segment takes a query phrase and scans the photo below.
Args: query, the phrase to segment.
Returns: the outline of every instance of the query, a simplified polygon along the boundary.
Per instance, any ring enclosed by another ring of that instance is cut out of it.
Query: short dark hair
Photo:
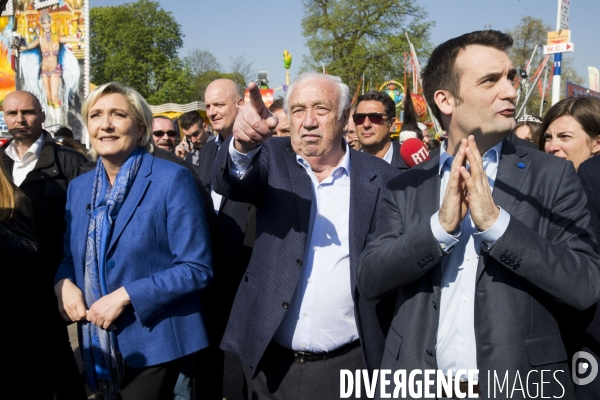
[[[364,101],[377,101],[383,104],[384,108],[385,114],[391,117],[395,117],[396,113],[395,112],[396,108],[394,100],[385,92],[370,91],[358,97],[355,110],[357,109],[359,104]]]
[[[562,116],[572,116],[579,124],[592,140],[600,136],[600,99],[589,96],[582,96],[580,97],[571,97],[563,100],[557,103],[548,110],[542,122],[541,132],[542,133],[539,145],[542,150],[544,146],[544,135],[551,123]]]
[[[273,101],[273,102],[269,108],[270,111],[273,112],[278,111],[276,110],[284,109],[284,99],[280,97]]]
[[[422,73],[423,90],[426,100],[434,115],[442,125],[441,112],[435,102],[434,95],[437,90],[447,90],[458,102],[462,101],[459,94],[461,71],[456,70],[456,60],[460,52],[470,45],[479,45],[494,48],[500,50],[505,51],[512,46],[513,42],[512,38],[508,34],[498,31],[490,30],[472,32],[449,40],[436,47],[432,53]]]
[[[182,128],[187,130],[191,128],[194,124],[199,124],[199,128],[203,126],[204,121],[198,111],[190,111],[190,112],[183,113],[179,119],[179,123]]]
[[[61,128],[57,130],[54,134],[55,138],[57,136],[68,138],[74,139],[72,138],[74,138],[72,130],[67,127],[61,127]]]

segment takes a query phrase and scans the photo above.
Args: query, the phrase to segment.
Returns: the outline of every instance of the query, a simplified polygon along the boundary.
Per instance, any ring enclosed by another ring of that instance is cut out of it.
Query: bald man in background
[[[249,262],[254,240],[254,226],[249,218],[250,204],[229,200],[214,192],[211,181],[214,160],[221,145],[233,133],[233,125],[238,113],[238,108],[244,104],[243,94],[238,84],[228,79],[217,79],[209,84],[205,93],[206,113],[214,130],[218,133],[215,140],[208,141],[200,148],[199,163],[199,177],[205,187],[211,194],[218,219],[219,231],[219,241],[217,250],[213,255],[213,263],[214,275],[212,283],[204,290],[202,296],[205,305],[205,317],[207,324],[210,346],[198,353],[196,361],[196,391],[198,398],[221,400],[224,396],[222,383],[224,367],[228,370],[225,386],[225,395],[241,395],[242,391],[243,371],[240,362],[232,356],[228,358],[225,366],[223,351],[219,347],[229,316],[237,288]]]

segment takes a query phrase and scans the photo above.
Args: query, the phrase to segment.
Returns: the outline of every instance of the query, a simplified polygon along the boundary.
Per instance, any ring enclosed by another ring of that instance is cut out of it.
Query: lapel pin
[[[524,169],[525,168],[525,164],[523,163],[519,163],[518,166],[520,169]]]

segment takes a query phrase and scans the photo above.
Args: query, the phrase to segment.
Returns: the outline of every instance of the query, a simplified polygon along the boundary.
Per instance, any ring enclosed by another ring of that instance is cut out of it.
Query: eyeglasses
[[[178,133],[172,130],[168,130],[170,131],[153,131],[153,136],[158,137],[163,137],[165,134],[169,136],[170,137],[176,137]]]
[[[382,124],[387,119],[391,118],[389,115],[378,113],[358,114],[356,112],[353,116],[353,119],[356,125],[361,125],[364,123],[366,118],[368,117],[371,123],[378,125]]]

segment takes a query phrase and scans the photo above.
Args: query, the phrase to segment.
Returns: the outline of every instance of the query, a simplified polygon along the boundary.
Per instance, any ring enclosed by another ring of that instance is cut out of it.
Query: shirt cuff
[[[479,236],[482,242],[488,248],[485,250],[490,250],[503,235],[506,231],[508,227],[510,220],[510,214],[501,208],[499,206],[500,213],[496,221],[491,227],[484,231],[475,233],[474,236]]]
[[[245,154],[240,152],[235,149],[234,142],[235,139],[232,139],[229,144],[229,169],[238,179],[242,179],[245,174],[248,170],[253,160],[260,149],[262,145],[258,146],[254,149]]]
[[[443,251],[448,252],[453,246],[459,242],[460,232],[460,227],[456,233],[451,235],[444,230],[441,226],[439,219],[439,211],[431,216],[430,223],[432,231],[435,238],[438,242]]]

